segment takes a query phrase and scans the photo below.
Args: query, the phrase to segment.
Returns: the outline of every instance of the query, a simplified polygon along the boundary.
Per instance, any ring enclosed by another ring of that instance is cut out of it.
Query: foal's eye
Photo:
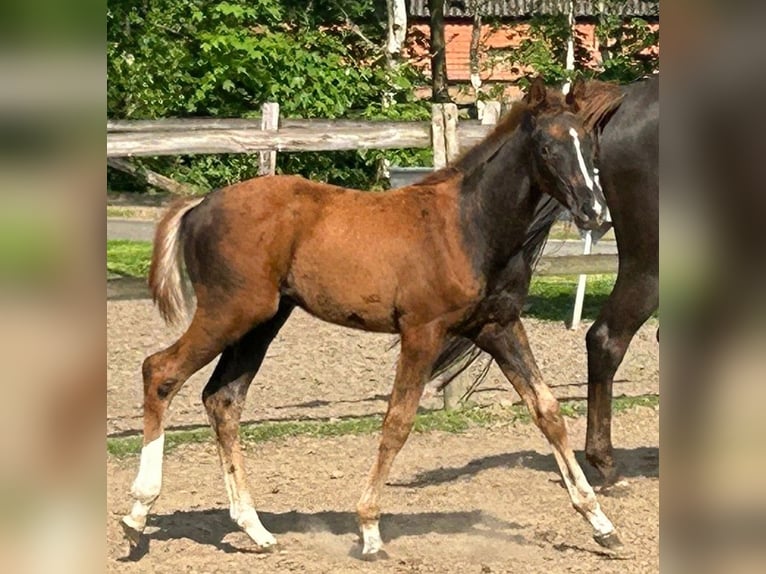
[[[551,154],[551,149],[547,146],[543,146],[542,151],[542,155],[545,156],[550,156]]]

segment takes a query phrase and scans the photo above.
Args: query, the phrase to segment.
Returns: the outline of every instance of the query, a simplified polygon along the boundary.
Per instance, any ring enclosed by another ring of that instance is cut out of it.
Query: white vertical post
[[[567,14],[569,30],[569,36],[567,42],[566,69],[569,73],[575,70],[575,60],[574,45],[576,32],[575,9],[575,4],[574,0],[570,0]],[[581,274],[578,279],[572,318],[570,329],[577,329],[581,320],[587,277],[587,275]],[[584,237],[583,254],[588,256],[591,252],[592,244],[592,236],[590,231],[586,231]],[[571,75],[564,85],[562,90],[566,95],[571,88]]]
[[[268,131],[274,131],[278,130],[279,116],[279,103],[264,103],[262,107],[262,111],[261,130]],[[277,151],[263,151],[259,153],[259,175],[275,175]]]
[[[571,324],[569,329],[574,330],[578,328],[581,319],[586,285],[587,275],[579,274]],[[587,231],[584,236],[583,255],[588,255],[591,253],[592,245],[592,236],[591,231]]]
[[[567,13],[569,33],[567,41],[567,50],[566,57],[565,68],[569,73],[575,69],[575,61],[574,46],[576,29],[575,26],[575,0],[570,0]],[[571,86],[571,73],[562,89],[565,95],[568,93]]]

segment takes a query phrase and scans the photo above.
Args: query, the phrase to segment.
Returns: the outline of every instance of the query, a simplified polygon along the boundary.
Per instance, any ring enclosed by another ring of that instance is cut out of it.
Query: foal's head
[[[606,213],[606,202],[599,183],[595,162],[597,147],[593,133],[585,129],[582,119],[574,113],[577,105],[571,94],[565,99],[551,98],[541,80],[536,80],[530,88],[525,100],[532,111],[531,120],[532,163],[536,179],[543,190],[569,209],[579,227],[586,229],[595,228],[601,224]]]

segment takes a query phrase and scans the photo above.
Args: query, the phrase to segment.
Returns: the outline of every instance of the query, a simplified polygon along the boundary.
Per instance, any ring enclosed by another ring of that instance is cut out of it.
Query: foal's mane
[[[433,185],[447,180],[459,175],[465,175],[487,161],[502,146],[521,123],[526,113],[531,111],[531,107],[523,101],[517,101],[512,106],[509,112],[501,119],[493,130],[480,142],[465,152],[452,163],[432,173],[415,183],[414,185]]]

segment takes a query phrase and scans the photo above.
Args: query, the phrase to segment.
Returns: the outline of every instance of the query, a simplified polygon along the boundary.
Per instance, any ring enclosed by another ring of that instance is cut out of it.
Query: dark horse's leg
[[[225,349],[209,381],[203,390],[202,397],[210,422],[216,437],[218,450],[230,503],[230,516],[260,548],[267,548],[277,543],[275,537],[263,527],[255,509],[248,486],[239,439],[239,424],[249,386],[264,360],[268,347],[284,324],[295,306],[290,302],[281,301],[277,314],[273,318],[251,330],[238,341]]]
[[[565,421],[560,413],[558,401],[543,380],[533,356],[521,320],[516,320],[504,327],[498,324],[486,324],[475,338],[476,344],[491,355],[526,404],[534,421],[549,441],[574,508],[589,522],[594,531],[594,540],[606,548],[615,548],[621,545],[613,525],[601,509],[594,492],[587,480],[569,444]]]
[[[362,556],[366,559],[375,559],[382,545],[379,529],[380,506],[379,499],[381,490],[386,481],[395,457],[406,441],[411,430],[422,392],[433,363],[441,348],[444,337],[444,327],[440,324],[431,323],[417,328],[403,328],[401,338],[401,350],[394,383],[383,425],[377,458],[370,471],[367,482],[357,506],[358,517],[362,531],[363,545]]]
[[[642,266],[621,261],[621,266],[614,288],[595,323],[591,327],[586,336],[588,356],[588,413],[586,447],[586,458],[603,476],[607,484],[613,483],[617,478],[613,457],[613,449],[611,437],[611,409],[613,378],[636,332],[658,307],[658,278],[656,269],[646,269]]]

